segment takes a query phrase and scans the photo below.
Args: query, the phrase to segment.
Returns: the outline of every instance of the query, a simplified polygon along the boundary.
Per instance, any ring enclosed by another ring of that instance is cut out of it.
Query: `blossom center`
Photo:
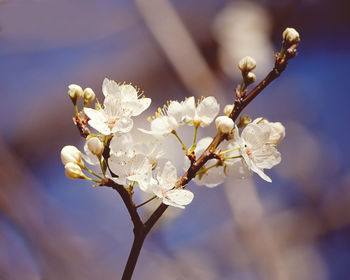
[[[252,152],[248,146],[246,144],[245,146],[245,151],[248,157],[251,159],[253,158]]]
[[[117,120],[116,118],[109,118],[107,122],[106,123],[111,130],[116,124]]]

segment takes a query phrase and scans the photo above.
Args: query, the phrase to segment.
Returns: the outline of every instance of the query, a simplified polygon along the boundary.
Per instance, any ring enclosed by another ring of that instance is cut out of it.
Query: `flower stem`
[[[150,202],[156,198],[157,198],[157,196],[153,196],[153,197],[142,203],[136,206],[136,208],[138,208]]]
[[[218,163],[218,162],[206,168],[200,170],[195,174],[198,175],[205,173],[209,170],[215,167],[219,166]]]
[[[172,134],[174,134],[182,146],[182,149],[187,152],[188,152],[188,149],[187,148],[182,141],[174,129],[172,132]]]
[[[228,159],[233,159],[242,158],[242,156],[240,155],[238,156],[226,157],[222,157],[222,159],[225,159],[223,160]]]
[[[79,119],[80,118],[77,106],[77,104],[74,105],[76,115]]]
[[[223,154],[235,151],[240,149],[240,147],[237,147],[235,148],[223,151],[220,152],[220,154]]]
[[[102,177],[91,170],[89,169],[85,166],[82,168],[91,174],[97,177],[102,180],[104,178]]]
[[[100,183],[102,182],[88,177],[85,177],[85,179],[96,183]]]
[[[196,141],[198,128],[200,126],[196,125],[194,127],[195,131],[194,132],[193,147],[194,146],[196,145]]]

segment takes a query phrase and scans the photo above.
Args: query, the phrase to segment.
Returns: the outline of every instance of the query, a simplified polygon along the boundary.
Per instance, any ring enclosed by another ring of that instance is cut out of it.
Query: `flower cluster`
[[[264,180],[271,182],[270,178],[264,173],[264,169],[269,169],[278,164],[281,160],[280,154],[277,150],[277,145],[285,135],[285,130],[282,124],[278,122],[270,122],[263,118],[259,118],[245,123],[238,128],[229,116],[233,109],[233,105],[227,105],[224,110],[224,115],[217,117],[220,107],[215,97],[211,96],[197,100],[193,96],[181,101],[169,101],[150,118],[150,129],[134,128],[132,117],[138,116],[150,106],[152,99],[144,97],[132,84],[120,84],[106,78],[101,86],[105,98],[103,104],[97,102],[94,109],[87,107],[87,99],[93,99],[95,95],[91,89],[83,90],[77,85],[69,85],[69,95],[77,107],[77,100],[84,97],[84,109],[80,112],[76,111],[76,119],[86,121],[97,133],[91,133],[87,136],[83,155],[75,146],[65,146],[61,152],[61,158],[66,170],[66,175],[72,179],[86,179],[94,182],[98,185],[103,185],[108,179],[127,189],[131,194],[137,189],[160,199],[165,204],[181,208],[190,203],[195,195],[178,183],[179,178],[176,168],[167,155],[164,143],[169,135],[174,134],[180,142],[184,151],[184,168],[186,172],[191,166],[191,159],[197,158],[212,144],[213,138],[206,137],[197,141],[196,137],[198,128],[210,125],[214,121],[219,134],[226,134],[226,140],[215,146],[211,157],[195,174],[194,181],[199,185],[210,187],[216,186],[223,182],[226,176],[243,179],[255,172]],[[177,130],[185,125],[194,127],[194,135],[193,144],[188,148],[177,135]],[[242,72],[248,72],[255,67],[255,62],[249,58],[245,58],[238,64]],[[89,165],[96,166],[101,171],[97,174],[85,166],[84,161]],[[96,177],[91,178],[84,174],[82,169]]]

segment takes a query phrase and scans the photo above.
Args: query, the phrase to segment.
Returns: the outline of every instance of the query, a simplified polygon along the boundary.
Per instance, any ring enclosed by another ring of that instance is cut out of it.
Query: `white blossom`
[[[68,145],[63,147],[60,154],[61,154],[61,160],[63,164],[64,165],[65,165],[70,162],[74,163],[80,166],[80,167],[84,167],[84,164],[82,160],[82,156],[80,151],[74,146],[70,145]]]
[[[168,105],[164,105],[163,109],[159,108],[152,120],[150,117],[149,119],[151,122],[150,126],[150,130],[140,129],[139,130],[145,133],[150,134],[156,137],[165,137],[169,135],[172,131],[176,131],[183,121],[184,117],[183,108],[183,104],[176,101],[169,101]]]
[[[149,107],[151,99],[142,97],[140,98],[136,89],[131,85],[124,84],[120,85],[113,81],[106,78],[103,82],[102,90],[105,97],[103,108],[97,110],[90,108],[84,108],[84,111],[89,118],[89,125],[104,135],[109,135],[115,133],[127,133],[133,128],[133,121],[130,117],[137,116]]]
[[[87,140],[87,146],[88,148],[94,155],[99,156],[101,155],[104,149],[104,145],[102,143],[99,139],[98,137],[93,137]]]
[[[96,137],[92,137],[85,142],[84,149],[84,153],[86,153],[82,155],[83,158],[88,164],[93,165],[100,165],[100,161],[99,158],[101,155],[103,151],[104,147],[101,141]]]
[[[86,105],[90,102],[95,99],[95,95],[94,91],[90,88],[85,88],[83,94],[84,102]]]
[[[256,62],[253,58],[249,56],[244,56],[238,63],[238,68],[243,72],[249,72],[253,70],[256,66]]]
[[[216,118],[215,123],[217,130],[222,133],[226,134],[231,132],[234,126],[234,123],[232,119],[227,116],[220,116]]]
[[[131,157],[124,155],[119,156],[113,155],[109,158],[108,163],[110,168],[112,172],[118,176],[110,178],[117,183],[124,186],[132,184],[133,182],[137,182],[141,190],[147,191],[150,186],[152,182],[152,165],[149,161],[145,156],[141,154],[137,154]]]
[[[180,208],[185,208],[184,205],[187,205],[192,202],[194,196],[193,193],[187,190],[174,188],[177,181],[177,172],[175,166],[169,161],[168,161],[158,169],[157,178],[157,183],[152,186],[152,190],[154,194],[158,197],[162,199],[164,204]]]
[[[224,108],[224,114],[227,116],[229,116],[233,110],[234,109],[234,105],[232,104],[227,104]]]
[[[200,100],[196,104],[194,96],[188,98],[183,102],[185,118],[187,124],[192,125],[208,126],[214,119],[217,115],[219,113],[220,107],[215,97],[211,96],[204,98]]]
[[[297,43],[300,41],[300,36],[298,32],[293,28],[286,28],[283,33],[282,35],[284,42],[285,40],[288,44],[292,44]]]
[[[73,100],[74,98],[75,100],[82,97],[83,96],[83,92],[82,88],[78,85],[74,84],[71,84],[67,87],[69,88],[68,93],[69,97]]]
[[[225,157],[224,164],[224,174],[230,178],[239,179],[246,179],[252,175],[252,171],[248,167],[244,159],[241,155],[239,143],[235,139],[231,139],[231,140],[223,142],[219,147],[222,152],[223,152],[222,156]],[[235,134],[237,138],[238,130],[235,127]]]
[[[285,136],[286,135],[285,128],[280,122],[270,122],[266,119],[261,117],[254,120],[253,123],[261,124],[261,123],[269,125],[271,129],[270,136],[268,142],[277,146],[280,142]]]
[[[281,162],[281,155],[277,150],[274,144],[269,142],[271,131],[271,126],[267,124],[261,123],[257,124],[255,123],[251,123],[246,126],[242,132],[240,137],[238,133],[238,129],[235,129],[235,140],[240,147],[240,151],[249,169],[257,173],[260,177],[269,182],[273,181],[264,173],[263,169],[269,169]]]
[[[68,162],[65,166],[65,173],[68,178],[73,179],[85,179],[86,177],[82,171],[79,165],[76,165],[78,164],[72,162]]]

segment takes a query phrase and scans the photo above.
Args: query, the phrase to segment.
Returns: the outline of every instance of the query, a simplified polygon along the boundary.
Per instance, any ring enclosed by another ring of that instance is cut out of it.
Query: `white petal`
[[[90,108],[84,108],[84,113],[88,116],[90,120],[94,120],[104,122],[106,121],[106,119],[104,115],[103,110],[97,110]]]
[[[120,85],[121,95],[122,93],[122,98],[128,100],[136,100],[138,96],[137,91],[132,85],[124,84],[122,85]]]
[[[130,118],[121,118],[121,119],[117,121],[116,125],[113,127],[112,132],[114,133],[118,132],[122,133],[126,133],[128,132],[132,129],[133,125],[133,120]]]
[[[243,138],[245,142],[249,143],[252,147],[253,149],[257,149],[263,146],[266,141],[268,140],[270,133],[271,129],[268,125],[262,124],[258,125],[253,123],[249,123],[243,130],[241,136]]]
[[[194,119],[196,115],[196,108],[195,103],[195,99],[193,96],[188,98],[183,102],[183,108],[186,119],[186,121],[189,121]]]
[[[206,137],[201,139],[200,139],[197,144],[195,151],[196,156],[197,156],[201,155],[210,144],[212,142],[213,138],[211,137]]]
[[[251,169],[256,173],[263,179],[266,181],[271,183],[272,182],[271,178],[266,175],[263,171],[263,170],[259,168],[253,163],[252,164]]]
[[[245,179],[251,176],[252,175],[252,171],[248,168],[243,159],[235,159],[226,164],[225,169],[225,171],[226,175],[232,178]]]
[[[105,97],[109,96],[107,95],[112,95],[120,98],[121,92],[119,85],[114,81],[107,78],[105,78],[103,82],[102,89],[102,91]]]
[[[281,155],[276,148],[272,145],[264,145],[263,148],[253,153],[254,160],[256,164],[259,168],[266,169],[264,168],[270,169],[281,162]]]
[[[177,190],[171,190],[166,193],[166,197],[163,199],[163,203],[169,205],[181,208],[185,208],[182,206],[190,204],[191,203],[194,197],[193,193],[187,190],[179,189],[175,189]]]
[[[177,171],[174,165],[169,161],[168,161],[162,166],[161,166],[159,170],[157,175],[157,179],[159,184],[162,188],[164,190],[168,190],[173,188],[174,187],[177,180]]]
[[[202,120],[203,124],[202,126],[204,126],[208,125],[212,122],[219,112],[220,108],[220,107],[216,100],[213,96],[209,96],[201,101],[198,105],[197,108],[197,113],[200,120]]]
[[[224,182],[225,176],[224,170],[222,166],[220,166],[208,170],[206,174],[205,174],[200,177],[197,176],[195,179],[196,184],[200,186],[203,185],[210,188],[215,187]],[[215,162],[214,160],[210,160],[212,161],[208,161],[207,166],[209,166],[216,163]]]
[[[173,101],[169,104],[167,112],[169,114],[167,115],[174,117],[177,122],[181,122],[182,121],[184,117],[183,108],[183,104],[181,104],[177,101]]]
[[[133,116],[137,116],[139,115],[149,107],[151,103],[151,99],[149,98],[141,98],[143,99],[139,99],[123,101],[122,105],[120,105],[124,108],[126,108],[127,115]]]
[[[127,153],[132,147],[133,140],[131,134],[127,133],[119,136],[114,136],[111,141],[110,143],[110,147],[111,153],[116,153],[122,151],[125,153]]]
[[[85,154],[82,154],[83,159],[89,164],[92,165],[99,165],[100,163],[96,155],[92,154],[87,145],[87,141],[84,146],[84,150]]]

